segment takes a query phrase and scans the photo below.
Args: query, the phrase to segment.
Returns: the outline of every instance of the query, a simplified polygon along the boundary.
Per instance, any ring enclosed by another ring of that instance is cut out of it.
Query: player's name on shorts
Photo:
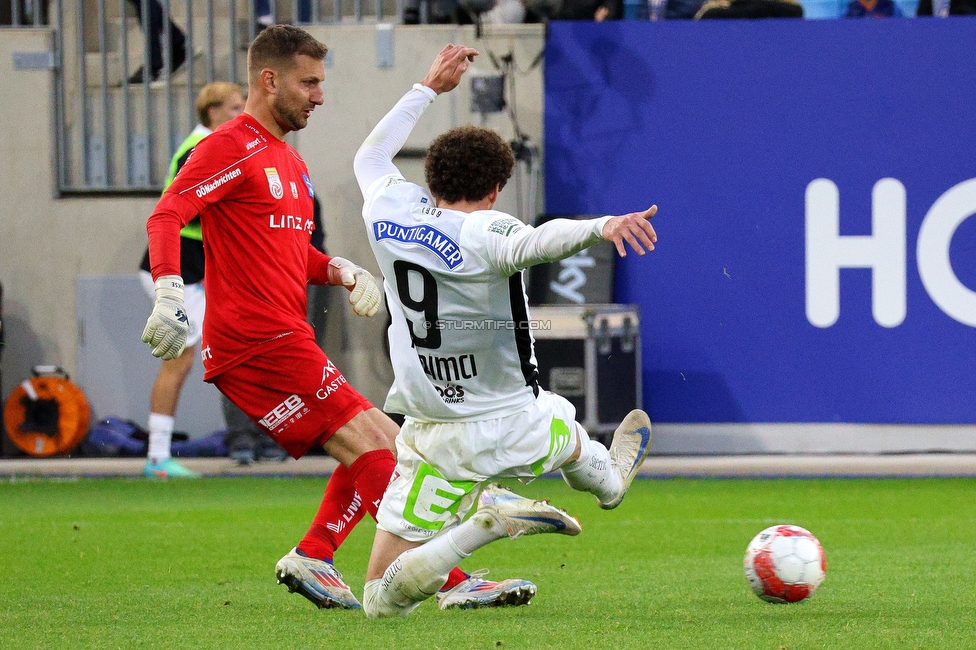
[[[423,321],[420,326],[425,330],[435,329],[440,330],[545,330],[552,330],[551,320],[531,320],[523,321],[484,319],[477,320],[473,319],[439,319],[435,321]]]

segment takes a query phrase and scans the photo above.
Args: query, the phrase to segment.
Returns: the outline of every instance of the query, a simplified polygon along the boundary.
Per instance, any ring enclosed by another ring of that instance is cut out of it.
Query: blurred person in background
[[[164,67],[164,62],[162,45],[164,24],[163,23],[163,8],[158,0],[128,0],[135,10],[141,30],[143,26],[143,18],[144,2],[149,11],[148,18],[148,32],[144,32],[144,38],[148,41],[150,53],[150,71],[146,71],[144,62],[129,78],[129,83],[135,84],[154,81],[158,78]],[[184,32],[173,22],[171,15],[166,28],[169,34],[169,40],[171,71],[175,72],[183,65],[186,59],[186,40]]]
[[[972,15],[976,14],[976,0],[949,0],[948,7],[948,15]],[[921,17],[926,17],[933,16],[933,4],[940,5],[940,2],[933,3],[933,0],[920,0],[916,12],[916,16]]]
[[[204,271],[204,249],[199,217],[195,216],[180,232],[180,271],[185,283],[186,300],[185,305],[189,330],[185,349],[179,356],[163,361],[150,395],[150,411],[147,424],[149,435],[147,462],[145,468],[146,476],[160,478],[198,478],[199,474],[190,470],[170,456],[176,411],[183,386],[192,369],[197,345],[201,338],[206,299],[203,285]],[[197,145],[218,127],[238,116],[244,109],[243,91],[236,83],[216,82],[202,88],[196,99],[196,109],[199,123],[177,149],[172,159],[164,190],[169,187]],[[140,279],[150,298],[155,299],[155,288],[151,273],[150,253],[147,246],[140,267]]]
[[[900,17],[904,16],[900,8],[894,0],[851,0],[847,6],[844,18],[877,18]]]

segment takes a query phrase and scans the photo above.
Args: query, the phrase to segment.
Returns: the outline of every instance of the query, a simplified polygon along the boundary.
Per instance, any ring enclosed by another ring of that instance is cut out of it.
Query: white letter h
[[[881,179],[874,186],[872,193],[872,236],[839,236],[839,194],[837,186],[830,180],[822,178],[813,181],[807,186],[805,199],[806,253],[806,314],[809,322],[816,327],[826,328],[835,324],[840,314],[840,268],[872,268],[872,311],[875,322],[884,327],[895,327],[903,323],[906,313],[906,193],[903,184],[894,178]]]

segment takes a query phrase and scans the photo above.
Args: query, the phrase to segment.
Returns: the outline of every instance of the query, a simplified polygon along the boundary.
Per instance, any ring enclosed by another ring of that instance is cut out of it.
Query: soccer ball
[[[744,560],[745,576],[756,595],[763,600],[774,603],[790,603],[802,601],[812,596],[825,577],[826,561],[822,546],[815,536],[802,527],[790,525],[776,525],[768,528],[756,535],[747,547]]]

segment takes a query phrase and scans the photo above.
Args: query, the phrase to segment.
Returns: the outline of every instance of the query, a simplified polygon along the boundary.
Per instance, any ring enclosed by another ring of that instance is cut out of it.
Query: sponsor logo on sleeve
[[[490,222],[488,226],[488,232],[495,233],[506,237],[515,232],[522,229],[525,225],[519,220],[509,217],[505,217]]]
[[[406,245],[420,245],[431,251],[452,270],[458,268],[464,261],[458,244],[446,234],[440,230],[428,225],[404,226],[391,221],[381,220],[373,223],[373,231],[376,241],[391,240]]]
[[[302,179],[304,182],[307,189],[308,194],[310,197],[314,197],[314,188],[312,184],[308,175],[306,174],[302,174]]]
[[[241,176],[242,173],[240,168],[236,168],[231,171],[225,173],[215,178],[211,181],[202,183],[198,185],[195,193],[198,198],[201,198],[225,184]]]
[[[269,188],[271,195],[276,199],[281,199],[284,195],[283,185],[280,177],[275,167],[264,168],[268,180]]]

